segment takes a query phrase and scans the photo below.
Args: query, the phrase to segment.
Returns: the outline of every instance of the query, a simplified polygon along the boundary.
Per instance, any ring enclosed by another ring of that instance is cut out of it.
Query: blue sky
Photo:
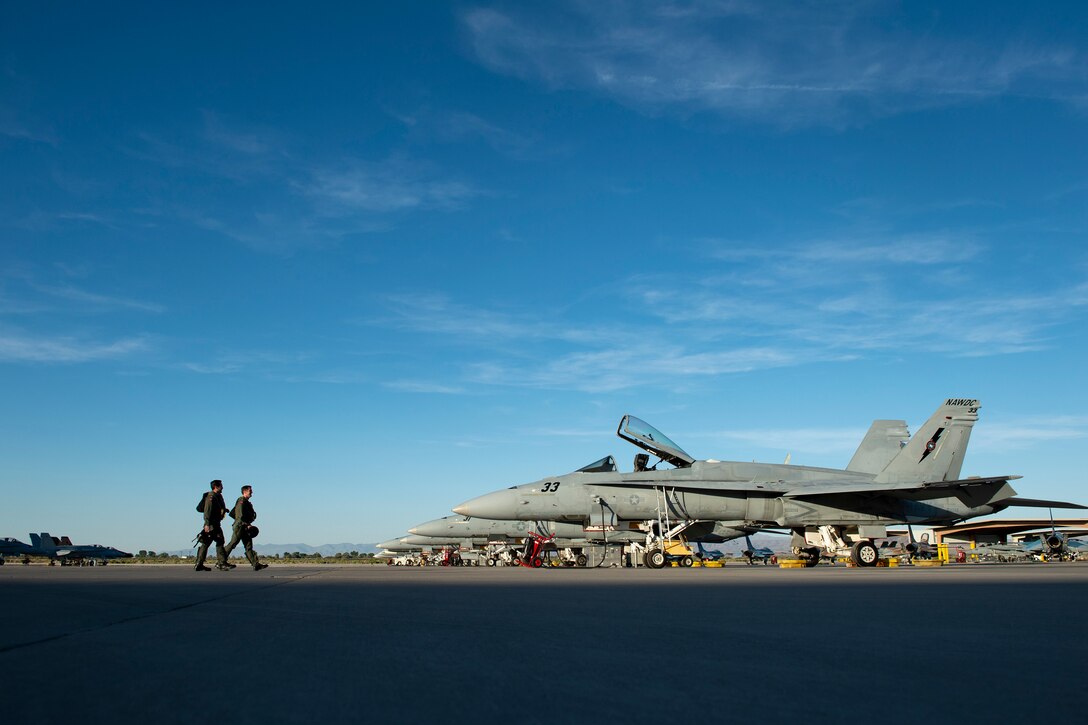
[[[978,397],[984,405],[963,473],[1023,475],[1021,495],[1088,502],[1081,455],[1088,437],[1086,312],[1088,308],[1088,9],[1081,3],[810,3],[662,3],[291,5],[6,4],[0,20],[0,533],[24,538],[31,529],[130,548],[184,549],[199,524],[194,502],[212,477],[225,480],[229,497],[249,482],[267,542],[382,541],[479,493],[573,469],[613,452],[627,468],[635,451],[613,435],[624,412],[646,418],[696,456],[843,467],[873,418],[905,418],[916,428],[945,397]]]

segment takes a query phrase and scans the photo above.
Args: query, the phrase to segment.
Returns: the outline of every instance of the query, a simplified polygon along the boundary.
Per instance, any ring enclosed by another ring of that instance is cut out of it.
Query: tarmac
[[[1081,663],[1087,640],[1088,563],[883,569],[738,567],[664,570],[287,566],[201,573],[182,566],[26,567],[11,563],[0,568],[0,664],[5,722],[132,722],[187,723],[216,719],[238,723],[352,722],[518,723],[611,722],[842,722],[845,718],[976,722],[1083,718],[1085,680]]]

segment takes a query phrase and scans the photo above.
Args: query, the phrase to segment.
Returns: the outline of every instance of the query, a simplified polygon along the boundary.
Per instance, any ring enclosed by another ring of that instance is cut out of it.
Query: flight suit
[[[196,567],[201,568],[204,564],[211,541],[216,543],[217,566],[227,567],[227,552],[225,548],[225,539],[221,523],[226,516],[227,510],[222,494],[210,491],[205,495],[204,510],[204,525],[209,527],[211,531],[208,537],[203,537],[198,549]]]
[[[225,549],[228,557],[240,541],[243,545],[246,557],[255,570],[260,568],[258,558],[252,544],[252,537],[249,532],[250,525],[255,521],[256,517],[255,511],[251,503],[243,496],[239,496],[231,513],[234,522],[232,539]]]

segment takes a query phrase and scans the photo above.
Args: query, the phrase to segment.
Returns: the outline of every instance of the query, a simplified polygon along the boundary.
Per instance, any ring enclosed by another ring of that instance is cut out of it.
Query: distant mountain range
[[[285,553],[298,553],[311,554],[318,553],[324,556],[334,556],[338,553],[347,553],[353,551],[361,553],[376,553],[381,550],[374,544],[349,543],[329,544],[314,546],[306,544],[261,544],[254,542],[254,549],[260,555],[266,556],[281,555]],[[166,552],[159,552],[180,556],[194,555],[196,551],[195,545],[193,548]],[[232,554],[240,555],[244,552],[240,545]],[[214,546],[212,553],[214,556]]]

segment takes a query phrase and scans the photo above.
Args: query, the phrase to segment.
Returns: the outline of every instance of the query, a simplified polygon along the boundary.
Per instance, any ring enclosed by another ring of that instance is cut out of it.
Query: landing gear
[[[575,561],[576,566],[582,568],[586,567],[588,563],[588,557],[584,554],[581,553],[576,556]]]
[[[818,547],[813,547],[802,550],[802,559],[804,560],[806,568],[814,567],[819,564],[821,556],[821,549]]]
[[[864,540],[854,544],[851,550],[851,559],[858,567],[875,567],[879,559],[879,554],[875,546],[870,541]]]
[[[644,563],[648,568],[657,569],[665,568],[666,562],[666,556],[663,550],[658,548],[648,550],[644,557]]]

